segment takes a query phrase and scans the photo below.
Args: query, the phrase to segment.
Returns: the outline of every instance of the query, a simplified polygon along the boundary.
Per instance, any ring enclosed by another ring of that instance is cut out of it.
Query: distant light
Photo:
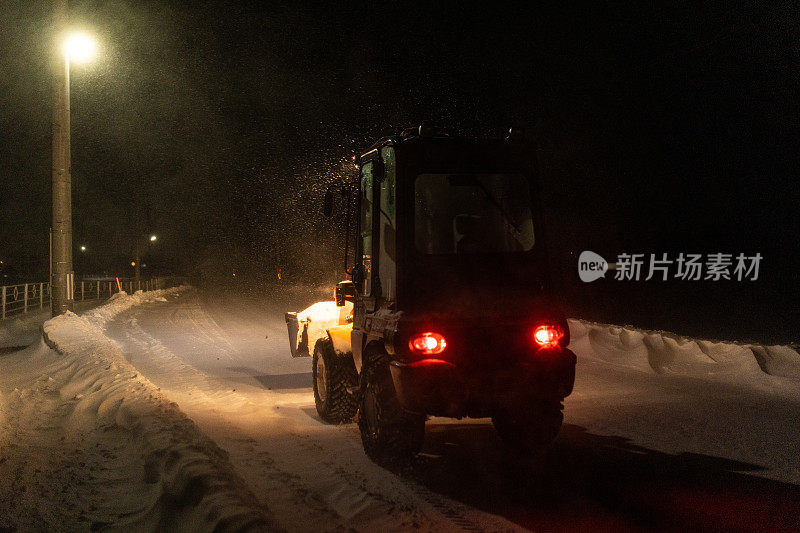
[[[155,235],[151,235],[150,237],[150,241],[153,242],[155,242],[157,240],[157,236]]]
[[[134,261],[132,261],[131,264],[131,266],[136,266],[136,262]]]
[[[67,59],[79,62],[86,62],[94,56],[96,51],[96,44],[94,40],[87,35],[82,33],[76,33],[69,36],[66,40],[64,46],[64,52]]]
[[[81,245],[80,248],[81,251],[84,252],[88,249],[87,248],[85,245]]]

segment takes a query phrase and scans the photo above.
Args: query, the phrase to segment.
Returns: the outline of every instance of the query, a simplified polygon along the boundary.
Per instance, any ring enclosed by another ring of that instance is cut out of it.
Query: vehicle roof
[[[407,128],[398,136],[383,137],[359,154],[360,159],[375,150],[387,146],[391,146],[402,143],[423,144],[440,144],[471,146],[479,145],[496,147],[510,144],[509,139],[468,137],[459,135],[455,130],[422,125],[418,127]]]

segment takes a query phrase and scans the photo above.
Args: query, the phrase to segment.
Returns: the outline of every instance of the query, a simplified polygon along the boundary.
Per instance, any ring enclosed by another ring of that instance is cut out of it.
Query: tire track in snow
[[[118,295],[88,316],[80,317],[68,312],[43,324],[43,341],[20,354],[3,359],[0,446],[0,471],[8,481],[0,491],[0,529],[23,530],[93,530],[111,527],[121,530],[272,530],[272,522],[225,458],[227,454],[201,433],[197,427],[126,361],[118,346],[103,334],[103,326],[113,315],[167,291],[152,294]]]
[[[182,321],[186,321],[190,323],[196,333],[193,340],[211,349],[216,353],[223,356],[227,359],[233,361],[236,350],[216,321],[207,313],[202,308],[198,299],[193,299],[174,310],[170,320],[174,323],[179,323]]]
[[[486,517],[491,516],[437,494],[413,481],[399,478],[394,478],[403,485],[402,489],[409,489],[405,499],[412,499],[415,495],[425,501],[429,506],[421,505],[417,502],[417,512],[424,512],[427,506],[427,516],[417,516],[409,523],[402,524],[405,527],[420,528],[420,522],[431,519],[431,515],[440,514],[457,527],[451,529],[460,529],[466,531],[482,531],[503,530],[507,528],[491,523]],[[358,490],[366,490],[366,494],[374,500],[377,506],[384,507],[390,511],[397,506],[396,502],[380,493],[370,491],[364,487],[370,473],[358,468],[358,466],[351,464],[352,469],[346,469],[329,461],[327,465],[335,470],[336,474],[354,488]],[[323,444],[316,439],[307,437],[298,439],[299,445],[304,448],[309,456],[315,454],[325,454],[326,450]],[[351,427],[338,428],[344,430],[355,428]],[[356,430],[351,432],[357,434]]]
[[[271,510],[302,507],[304,515],[300,523],[308,525],[304,529],[317,529],[318,524],[326,524],[325,531],[347,530],[347,524],[317,499],[309,497],[308,490],[296,475],[278,465],[269,452],[263,450],[253,453],[256,440],[228,419],[240,411],[253,411],[255,406],[240,393],[234,391],[225,383],[188,364],[142,328],[135,316],[127,316],[109,328],[109,333],[122,341],[124,352],[134,366],[158,386],[213,440],[228,452],[230,461],[262,503]],[[171,313],[170,320],[183,321],[184,312]],[[298,526],[296,522],[281,524],[288,529]],[[203,321],[189,320],[196,328]],[[254,475],[258,471],[258,480]]]
[[[140,371],[161,387],[207,434],[229,453],[230,460],[255,494],[273,510],[280,525],[290,530],[318,529],[329,530],[396,530],[400,529],[490,531],[503,531],[519,529],[515,524],[436,494],[410,480],[401,478],[371,462],[363,453],[358,433],[353,426],[337,427],[325,425],[306,413],[313,408],[313,397],[307,388],[302,394],[278,393],[238,383],[234,392],[230,382],[207,373],[193,366],[188,358],[180,357],[142,328],[136,313],[159,312],[162,308],[138,310],[109,329],[111,333],[123,341],[127,355]],[[195,302],[178,302],[179,309],[163,310],[169,325],[189,337],[198,335],[206,349],[228,351],[234,347],[220,331],[208,326],[214,320]]]

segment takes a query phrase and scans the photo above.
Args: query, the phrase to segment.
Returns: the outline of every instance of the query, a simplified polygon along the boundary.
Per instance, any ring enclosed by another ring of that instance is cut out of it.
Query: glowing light
[[[94,40],[87,35],[82,33],[76,33],[69,36],[64,43],[64,52],[68,60],[80,62],[86,62],[94,56],[96,51],[96,44]]]
[[[559,341],[563,338],[564,334],[562,330],[558,326],[548,325],[539,325],[534,332],[534,339],[536,343],[542,347],[551,348],[558,346]]]
[[[411,351],[426,355],[432,355],[442,353],[446,347],[446,340],[441,334],[433,332],[426,332],[410,338],[409,345]]]

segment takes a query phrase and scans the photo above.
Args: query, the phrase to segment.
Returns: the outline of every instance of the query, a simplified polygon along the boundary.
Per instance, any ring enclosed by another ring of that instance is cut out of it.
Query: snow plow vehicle
[[[506,139],[468,139],[446,130],[423,126],[380,140],[357,158],[358,180],[328,188],[323,209],[326,217],[344,210],[346,279],[336,285],[333,302],[320,302],[299,313],[286,313],[292,356],[312,356],[313,390],[318,413],[328,423],[344,423],[357,419],[365,451],[376,462],[412,457],[422,448],[426,417],[490,417],[501,438],[516,449],[529,450],[545,448],[556,436],[563,420],[563,400],[573,389],[576,356],[568,349],[569,331],[565,316],[554,303],[547,273],[547,257],[535,169],[529,149],[511,129]]]

